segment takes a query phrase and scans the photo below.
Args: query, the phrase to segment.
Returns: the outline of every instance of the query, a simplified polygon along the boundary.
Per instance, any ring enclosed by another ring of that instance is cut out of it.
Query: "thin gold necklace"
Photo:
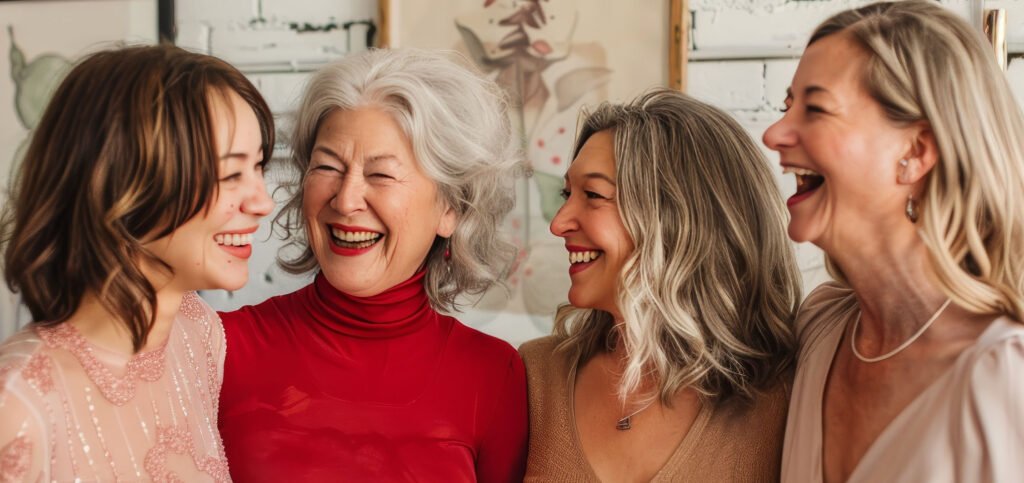
[[[885,354],[874,357],[865,357],[858,352],[855,342],[862,312],[859,312],[854,324],[850,340],[850,344],[853,354],[861,361],[867,363],[872,363],[881,361],[890,358],[905,349],[920,337],[938,318],[948,306],[952,300],[948,298],[942,305],[931,317],[917,332],[895,349]]]
[[[652,400],[637,410],[622,418],[618,420],[615,426],[617,430],[623,431],[631,429],[631,418],[635,416],[641,412],[647,409],[652,405],[654,401]]]

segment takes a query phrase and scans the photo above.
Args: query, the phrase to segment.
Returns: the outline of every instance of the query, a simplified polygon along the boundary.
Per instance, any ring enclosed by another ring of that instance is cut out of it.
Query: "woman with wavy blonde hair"
[[[838,281],[819,288],[804,303],[797,322],[801,347],[787,433],[782,478],[786,481],[1013,481],[1024,475],[1024,382],[1024,325],[1024,147],[1024,118],[983,36],[961,19],[930,1],[878,3],[837,14],[815,29],[788,91],[786,115],[763,134],[766,145],[779,152],[784,169],[797,175],[798,191],[789,201],[791,238],[821,246]]]
[[[791,245],[785,238],[782,202],[764,156],[743,129],[724,112],[670,90],[654,90],[625,105],[604,104],[585,116],[565,182],[565,203],[551,222],[551,232],[565,240],[570,260],[570,305],[558,310],[554,335],[526,343],[520,350],[526,364],[530,397],[531,431],[527,481],[759,481],[778,473],[794,343],[791,322],[801,293]]]

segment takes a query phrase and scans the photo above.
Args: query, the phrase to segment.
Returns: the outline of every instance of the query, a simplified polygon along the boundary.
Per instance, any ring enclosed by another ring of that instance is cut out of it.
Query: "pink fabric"
[[[878,436],[856,466],[847,482],[990,482],[1021,481],[1024,474],[1024,344],[1024,324],[1001,316],[991,323],[974,345],[964,350],[950,368],[912,401]],[[796,377],[791,398],[783,456],[781,480],[785,482],[815,483],[823,481],[822,400],[831,364],[845,330],[859,312],[851,290],[829,283],[817,288],[802,305],[797,321],[801,345]]]
[[[156,481],[229,481],[228,467],[217,428],[217,401],[222,375],[224,337],[218,316],[195,294],[189,292],[184,299],[165,346],[129,357],[92,345],[71,326],[64,324],[49,328],[27,328],[0,346],[0,481],[133,481],[142,479]]]

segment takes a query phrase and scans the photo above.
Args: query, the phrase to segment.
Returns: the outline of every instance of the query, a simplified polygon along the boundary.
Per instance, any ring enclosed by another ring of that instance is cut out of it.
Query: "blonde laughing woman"
[[[786,439],[781,479],[796,482],[847,481],[855,482],[904,481],[953,482],[1020,481],[1024,472],[1024,327],[1020,324],[1024,310],[1024,118],[983,36],[967,23],[933,2],[912,1],[875,4],[837,14],[816,29],[800,62],[787,96],[785,116],[764,133],[765,144],[779,152],[783,166],[798,175],[798,192],[789,199],[789,234],[794,240],[812,242],[824,249],[837,280],[811,293],[797,321],[801,346]]]

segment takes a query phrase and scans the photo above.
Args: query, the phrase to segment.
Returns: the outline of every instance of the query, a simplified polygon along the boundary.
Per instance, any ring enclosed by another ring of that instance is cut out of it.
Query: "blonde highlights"
[[[166,236],[208,207],[219,186],[212,105],[235,91],[253,110],[260,124],[263,151],[267,157],[273,149],[273,116],[257,90],[240,72],[222,60],[166,45],[100,51],[82,60],[60,84],[35,130],[4,213],[2,229],[4,248],[4,277],[11,289],[20,292],[37,325],[50,326],[65,322],[77,310],[87,292],[95,294],[105,309],[121,317],[137,352],[145,344],[155,313],[156,291],[142,271],[143,262],[170,272],[169,267],[143,247],[144,242]]]
[[[919,233],[926,246],[941,289],[959,306],[977,313],[1005,314],[1024,321],[1024,150],[1019,141],[1024,138],[1024,118],[986,40],[965,21],[932,2],[912,1],[878,3],[840,13],[822,23],[812,35],[809,45],[834,33],[845,32],[870,55],[864,82],[870,95],[882,105],[888,117],[896,123],[928,122],[941,156],[926,180],[919,206]],[[839,281],[845,280],[839,267],[829,259],[829,269]]]
[[[610,339],[626,348],[628,357],[619,392],[621,398],[637,392],[647,381],[657,381],[657,396],[666,405],[681,388],[693,388],[708,400],[751,399],[756,393],[774,386],[789,371],[795,346],[792,322],[802,292],[792,249],[785,232],[785,215],[781,197],[763,154],[737,122],[719,110],[674,91],[659,88],[625,105],[604,104],[585,116],[574,150],[577,155],[592,134],[609,129],[613,134],[619,213],[636,247],[623,267],[617,306],[624,319],[621,330],[615,330],[613,318],[604,311],[563,307],[556,316],[555,335],[562,339],[560,349],[572,351],[580,363],[603,349]]]

